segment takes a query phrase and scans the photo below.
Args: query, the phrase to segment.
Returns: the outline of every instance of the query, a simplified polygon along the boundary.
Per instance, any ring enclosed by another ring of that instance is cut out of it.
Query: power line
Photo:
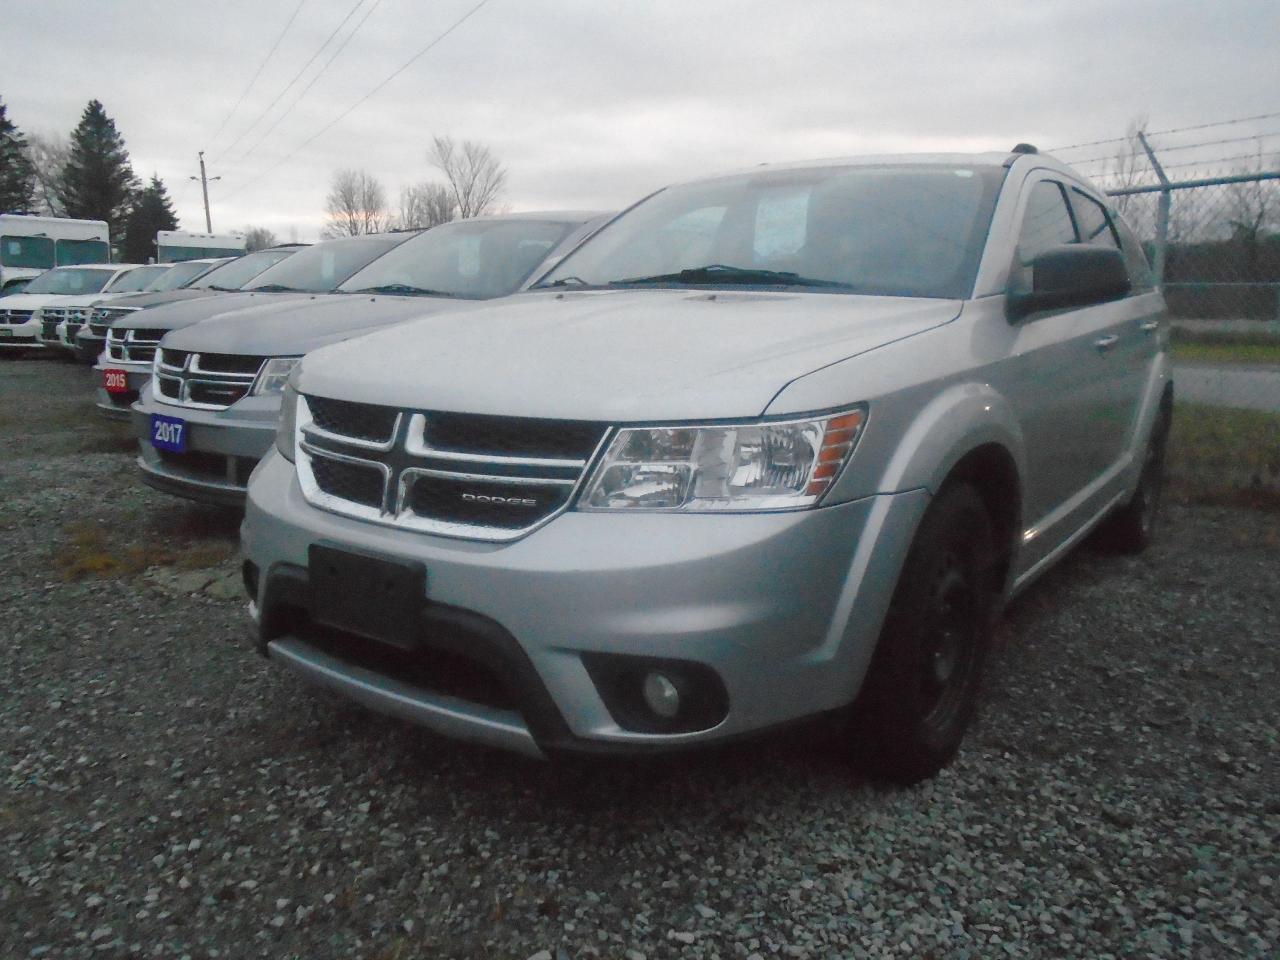
[[[341,113],[296,147],[292,151],[264,170],[241,187],[224,197],[224,201],[228,200],[251,187],[263,179],[348,116],[357,108],[371,98],[488,4],[491,0],[480,0],[469,11],[442,32],[399,67]]]
[[[231,163],[240,164],[254,152],[280,124],[306,95],[359,30],[383,0],[375,0],[352,30],[324,63],[298,95],[279,115],[271,125],[245,153]]]
[[[235,112],[243,102],[263,71],[268,62],[274,54],[307,0],[299,0],[298,4],[290,18],[270,49],[259,65],[248,84],[229,112],[226,114],[210,139],[211,143],[215,141]]]
[[[1149,136],[1160,136],[1188,132],[1241,123],[1273,119],[1280,117],[1280,112],[1262,115],[1219,121],[1177,128],[1155,131],[1143,131]],[[1050,148],[1050,152],[1055,153],[1078,148],[1116,143],[1128,140],[1128,136],[1119,137],[1058,147]]]
[[[311,65],[319,56],[343,27],[363,4],[366,0],[356,0],[356,2],[333,31],[307,61],[264,110],[262,110],[248,127],[212,161],[216,163],[242,141],[262,120],[294,85]]]

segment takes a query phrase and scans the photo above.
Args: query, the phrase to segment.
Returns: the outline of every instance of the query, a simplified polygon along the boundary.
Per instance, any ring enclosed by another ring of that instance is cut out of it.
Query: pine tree
[[[89,102],[76,129],[72,132],[70,155],[63,172],[60,188],[60,197],[68,217],[106,220],[114,236],[123,226],[133,204],[140,185],[132,170],[127,150],[113,120],[107,116],[101,103],[95,99]]]
[[[162,230],[177,230],[178,223],[171,201],[161,180],[154,174],[150,182],[138,195],[125,227],[122,254],[124,262],[145,263],[156,255],[156,233]]]
[[[0,99],[0,213],[27,213],[33,211],[35,204],[35,180],[34,169],[28,154],[28,147],[25,137],[7,117],[5,104]]]

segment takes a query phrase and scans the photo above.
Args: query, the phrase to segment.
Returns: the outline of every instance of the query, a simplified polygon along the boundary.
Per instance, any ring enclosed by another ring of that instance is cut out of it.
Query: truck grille
[[[153,360],[160,341],[168,331],[161,329],[120,329],[113,327],[107,331],[107,351],[109,359],[121,362],[143,363],[150,364]]]
[[[92,310],[88,321],[91,334],[96,337],[105,338],[108,330],[112,323],[134,312],[139,308],[127,307],[97,307]]]
[[[162,349],[154,377],[156,394],[167,403],[201,409],[222,410],[241,400],[249,393],[266,357],[200,353]]]
[[[299,399],[296,464],[304,494],[310,503],[329,511],[394,526],[447,536],[496,541],[516,539],[545,523],[568,507],[610,431],[604,423],[407,410],[317,397]]]
[[[34,310],[9,309],[7,310],[0,310],[0,323],[15,324],[24,324],[30,321]]]

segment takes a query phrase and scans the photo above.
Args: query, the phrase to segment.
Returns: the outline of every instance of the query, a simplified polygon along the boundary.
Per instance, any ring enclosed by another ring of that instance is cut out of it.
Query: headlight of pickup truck
[[[866,421],[866,408],[861,407],[837,414],[789,421],[758,421],[733,424],[621,428],[592,477],[578,505],[579,510],[639,509],[688,512],[784,510],[814,506],[826,493],[850,457]]]
[[[260,371],[251,390],[251,395],[257,396],[262,395],[278,394],[283,391],[290,374],[301,358],[296,357],[269,358]]]
[[[281,414],[278,424],[276,439],[276,446],[281,455],[291,462],[295,460],[296,437],[298,404],[298,394],[295,388],[290,384],[286,384],[283,391]]]

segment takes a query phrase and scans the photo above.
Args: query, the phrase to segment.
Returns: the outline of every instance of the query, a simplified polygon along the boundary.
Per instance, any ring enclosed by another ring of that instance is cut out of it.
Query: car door
[[[1025,442],[1024,525],[1023,563],[1028,567],[1048,555],[1098,510],[1106,495],[1108,470],[1121,438],[1122,426],[1116,422],[1116,399],[1122,389],[1119,369],[1111,360],[1111,340],[1121,313],[1106,305],[1041,311],[1014,321],[1010,331],[1009,355],[1000,374],[1000,388],[1016,404]],[[1032,260],[1049,247],[1082,241],[1068,198],[1068,184],[1058,175],[1045,171],[1030,176],[1024,185],[1010,288],[1030,287]]]
[[[1131,283],[1130,293],[1125,298],[1088,308],[1109,320],[1106,345],[1099,349],[1107,361],[1109,378],[1115,389],[1101,409],[1105,419],[1100,426],[1099,437],[1106,437],[1106,447],[1098,452],[1105,457],[1104,466],[1116,465],[1130,450],[1146,387],[1159,347],[1158,330],[1163,311],[1162,299],[1154,295],[1149,272],[1140,270],[1141,250],[1126,249],[1113,214],[1098,200],[1075,185],[1067,190],[1082,242],[1120,250],[1125,257]]]

